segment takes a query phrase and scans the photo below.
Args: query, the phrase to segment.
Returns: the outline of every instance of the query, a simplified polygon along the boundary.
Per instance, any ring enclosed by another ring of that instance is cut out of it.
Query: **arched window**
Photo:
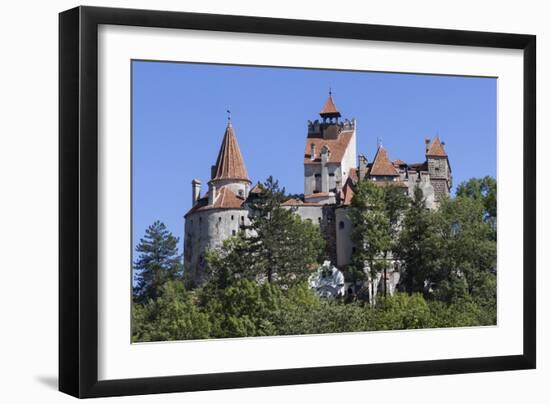
[[[339,223],[339,227],[340,229],[344,229],[345,225],[344,221],[340,221]]]

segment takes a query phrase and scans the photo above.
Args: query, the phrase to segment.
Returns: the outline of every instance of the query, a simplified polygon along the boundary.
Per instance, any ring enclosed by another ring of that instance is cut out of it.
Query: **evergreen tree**
[[[437,276],[442,251],[440,239],[436,233],[432,214],[426,207],[423,191],[416,185],[411,203],[405,213],[400,234],[395,249],[395,254],[403,263],[402,285],[409,294],[418,293],[428,294]]]
[[[181,277],[182,270],[181,255],[178,254],[178,246],[179,238],[173,236],[163,223],[159,221],[156,221],[146,229],[144,238],[141,239],[135,250],[140,254],[138,258],[134,263],[134,272],[135,284],[133,293],[135,302],[144,303],[151,299],[156,299],[159,295],[160,289],[164,283],[169,280]]]

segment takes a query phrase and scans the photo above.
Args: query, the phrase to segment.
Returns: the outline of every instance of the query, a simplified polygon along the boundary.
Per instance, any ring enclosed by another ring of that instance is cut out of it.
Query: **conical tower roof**
[[[436,137],[431,143],[426,154],[427,156],[436,157],[447,157],[444,147],[438,136],[436,136]]]
[[[323,108],[319,114],[323,117],[340,117],[341,115],[336,106],[332,97],[332,94],[330,90],[329,92],[329,96],[323,107]]]
[[[232,124],[229,122],[227,126],[213,172],[212,180],[225,180],[229,179],[234,180],[241,180],[250,181],[240,150]]]

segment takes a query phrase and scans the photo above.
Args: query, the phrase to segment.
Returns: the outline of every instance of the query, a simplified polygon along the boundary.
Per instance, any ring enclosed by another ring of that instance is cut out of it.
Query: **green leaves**
[[[209,252],[206,257],[212,280],[220,288],[224,288],[232,284],[236,280],[243,278],[277,284],[287,287],[298,283],[306,279],[310,274],[312,267],[316,267],[321,260],[325,245],[318,226],[306,221],[302,221],[292,210],[282,207],[281,203],[284,199],[284,189],[280,189],[277,181],[270,176],[262,187],[263,192],[256,197],[251,204],[252,213],[250,217],[251,223],[244,232],[225,242],[220,250]]]

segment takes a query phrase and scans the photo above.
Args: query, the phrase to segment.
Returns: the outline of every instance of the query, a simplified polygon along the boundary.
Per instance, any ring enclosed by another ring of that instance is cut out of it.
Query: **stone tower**
[[[444,144],[440,140],[438,135],[433,141],[426,139],[426,159],[430,181],[434,189],[435,201],[438,202],[449,195],[452,184],[452,173],[447,154],[444,148]]]

